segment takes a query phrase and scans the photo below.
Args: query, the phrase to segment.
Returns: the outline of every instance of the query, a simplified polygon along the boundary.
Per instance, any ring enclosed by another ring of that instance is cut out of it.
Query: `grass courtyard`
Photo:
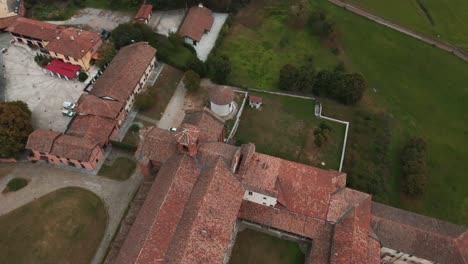
[[[285,63],[300,64],[303,57],[310,52],[314,57],[317,68],[328,68],[343,60],[349,71],[362,73],[369,82],[369,88],[363,101],[355,107],[344,106],[325,100],[324,109],[326,115],[351,121],[350,134],[354,134],[354,140],[350,137],[351,151],[358,163],[354,165],[358,171],[348,176],[354,181],[367,181],[363,177],[371,174],[374,164],[388,163],[388,174],[386,178],[385,203],[412,211],[462,224],[468,224],[468,201],[466,197],[467,178],[463,172],[468,170],[468,149],[464,148],[468,126],[464,104],[468,99],[466,84],[468,65],[453,55],[361,17],[331,4],[325,0],[310,0],[311,10],[324,10],[336,25],[340,47],[343,51],[337,57],[314,36],[298,33],[296,37],[290,39],[283,52],[268,51],[262,43],[278,43],[282,34],[296,35],[284,16],[276,15],[284,13],[284,6],[292,1],[278,0],[252,18],[241,12],[235,19],[231,32],[218,47],[217,52],[230,55],[233,70],[228,81],[243,86],[259,87],[275,90],[279,69]],[[407,197],[400,192],[400,165],[399,154],[405,142],[410,136],[421,136],[427,141],[429,152],[429,181],[426,193],[418,198]],[[380,134],[388,133],[388,147],[382,149],[374,131],[381,129]],[[265,4],[260,0],[254,0],[244,11],[256,14],[255,6]],[[349,161],[351,157],[347,154],[344,171],[354,166]],[[385,162],[375,158],[377,152],[384,152]],[[243,133],[243,119],[239,134],[241,140],[247,137],[247,133]],[[368,191],[366,183],[357,184],[359,190]],[[262,139],[257,139],[260,145],[269,145],[275,142],[261,143]],[[264,13],[276,9],[273,15]],[[301,106],[294,106],[300,112]],[[280,121],[279,126],[286,127]],[[264,135],[265,142],[269,135]]]
[[[122,181],[126,180],[131,176],[134,171],[136,167],[136,163],[135,161],[125,157],[118,157],[113,161],[112,165],[106,165],[104,164],[101,168],[98,173],[98,175],[104,177],[114,180]]]
[[[323,168],[328,168],[338,170],[340,161],[342,145],[344,137],[345,126],[341,124],[317,118],[314,114],[314,110],[315,104],[313,100],[304,99],[261,93],[249,93],[263,98],[263,105],[262,110],[251,108],[247,104],[242,115],[239,127],[235,135],[235,140],[238,145],[244,143],[252,142],[256,144],[256,150],[263,153],[283,158],[289,160],[316,166]],[[322,122],[330,126],[332,130],[326,143],[319,148],[315,146],[313,132]],[[325,166],[320,165],[325,161]]]
[[[439,39],[450,44],[468,51],[468,24],[466,18],[468,11],[468,2],[463,0],[395,0],[391,1],[375,0],[346,0],[345,2],[352,4],[369,12],[418,32],[422,33],[435,39]]]
[[[78,188],[63,188],[48,194],[7,214],[0,217],[0,254],[2,263],[90,263],[101,241],[107,222],[107,214],[105,206],[96,195],[86,190]]]
[[[278,264],[282,263],[295,264],[301,264],[305,263],[305,256],[296,242],[282,239],[249,229],[245,229],[237,234],[236,240],[233,248],[231,257],[229,261],[230,264]]]

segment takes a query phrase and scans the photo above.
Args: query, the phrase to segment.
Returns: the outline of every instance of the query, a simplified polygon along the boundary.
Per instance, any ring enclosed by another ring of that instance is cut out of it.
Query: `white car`
[[[73,117],[76,113],[69,110],[62,110],[62,113],[64,116]]]
[[[173,127],[172,127],[168,129],[168,131],[175,132],[177,131],[177,128]]]
[[[67,109],[74,109],[75,106],[77,106],[73,103],[69,102],[64,102],[63,105],[64,108]]]
[[[2,48],[1,51],[1,53],[6,53],[7,52],[7,48]]]

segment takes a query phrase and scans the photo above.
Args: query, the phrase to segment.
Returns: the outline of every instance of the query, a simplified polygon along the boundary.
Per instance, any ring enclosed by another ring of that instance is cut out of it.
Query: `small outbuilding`
[[[199,43],[202,38],[204,34],[210,31],[213,24],[214,18],[211,10],[200,4],[197,6],[191,7],[187,14],[181,27],[178,34],[183,38],[185,43],[195,46]]]
[[[226,86],[215,86],[211,88],[210,93],[210,104],[211,110],[219,116],[225,116],[229,115],[232,111],[233,109],[234,91],[230,88]]]
[[[262,97],[261,97],[250,95],[249,98],[249,106],[253,108],[257,108],[257,109],[261,107],[262,105]]]
[[[152,15],[152,10],[153,6],[150,4],[142,4],[133,21],[133,23],[148,24],[149,21]]]

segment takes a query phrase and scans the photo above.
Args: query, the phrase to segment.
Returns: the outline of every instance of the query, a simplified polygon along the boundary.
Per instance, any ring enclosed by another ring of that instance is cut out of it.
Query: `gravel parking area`
[[[153,12],[152,18],[150,20],[148,25],[157,33],[167,36],[172,32],[176,32],[181,24],[184,18],[186,13],[186,9],[177,9],[179,10],[163,11],[159,11]]]
[[[106,10],[91,8],[85,8],[81,10],[75,15],[68,20],[62,21],[49,21],[49,23],[60,25],[85,25],[93,29],[99,29],[103,28],[109,31],[112,30],[120,24],[128,22],[133,19],[134,14],[129,12],[123,12]]]
[[[206,34],[204,34],[200,42],[195,46],[194,47],[197,53],[197,56],[200,60],[205,61],[213,48],[220,31],[226,20],[228,16],[228,14],[220,13],[213,13],[214,21],[211,30]]]
[[[38,65],[34,61],[34,56],[28,52],[25,48],[11,45],[8,50],[4,55],[4,59],[6,75],[6,80],[5,101],[21,100],[27,103],[32,112],[33,127],[36,128],[50,129],[63,132],[72,118],[64,116],[61,113],[63,101],[76,102],[79,97],[83,92],[84,84],[75,80],[69,81],[46,75]]]

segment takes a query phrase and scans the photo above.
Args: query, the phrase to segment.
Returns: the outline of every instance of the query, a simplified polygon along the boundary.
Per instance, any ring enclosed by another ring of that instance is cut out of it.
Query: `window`
[[[252,192],[250,191],[249,190],[248,195],[252,195]]]
[[[188,146],[184,145],[183,146],[183,151],[188,152],[189,150]]]
[[[265,201],[264,203],[263,201],[263,205],[266,205]]]
[[[268,198],[264,197],[262,198],[265,200]]]
[[[65,56],[66,61],[70,61],[70,58],[67,56]]]

